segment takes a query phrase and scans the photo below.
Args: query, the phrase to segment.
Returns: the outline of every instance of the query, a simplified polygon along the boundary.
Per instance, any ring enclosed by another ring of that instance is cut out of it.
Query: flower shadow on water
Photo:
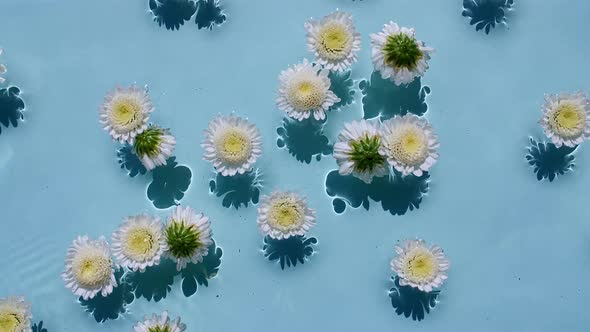
[[[277,128],[277,133],[279,136],[277,140],[277,145],[280,149],[286,147],[291,155],[293,155],[298,161],[310,164],[313,156],[317,161],[321,160],[321,155],[330,155],[334,147],[329,143],[329,139],[324,135],[323,130],[325,121],[317,121],[314,119],[307,119],[303,121],[299,121],[284,117],[282,126]]]
[[[224,23],[226,19],[226,15],[223,9],[218,0],[199,0],[197,3],[197,7],[195,19],[198,29],[206,28],[212,30],[214,26],[218,26]]]
[[[413,320],[417,320],[419,321],[425,318],[425,314],[429,314],[432,309],[436,306],[438,296],[441,291],[424,292],[410,286],[401,286],[399,283],[399,277],[391,277],[394,283],[394,287],[390,289],[389,294],[392,306],[395,310],[396,314],[403,315],[407,318],[411,316]]]
[[[314,246],[317,245],[318,241],[315,237],[295,236],[280,240],[271,238],[270,236],[266,236],[263,241],[264,242],[262,250],[265,257],[272,261],[278,260],[281,267],[284,271],[285,265],[295,267],[297,263],[304,264],[314,253]]]
[[[34,332],[47,332],[47,329],[43,327],[43,321],[38,322],[40,323],[35,323],[32,327],[31,331]]]
[[[167,164],[162,166],[156,167],[152,172],[153,179],[147,190],[147,196],[156,208],[164,209],[178,204],[190,186],[192,174],[190,169],[185,166],[179,166],[174,157],[172,157],[167,160]]]
[[[104,322],[110,319],[116,319],[127,311],[126,306],[132,303],[134,299],[134,296],[129,286],[125,281],[123,277],[124,273],[124,269],[115,270],[115,277],[117,281],[117,287],[115,287],[112,293],[105,297],[104,297],[99,294],[93,298],[85,301],[81,296],[79,299],[80,304],[84,307],[87,312],[91,313],[94,318],[97,322]]]
[[[186,268],[181,271],[182,287],[183,294],[187,297],[194,295],[197,291],[199,285],[208,287],[209,280],[217,275],[221,262],[221,258],[223,253],[221,248],[215,245],[215,241],[209,248],[208,255],[204,257],[203,261],[196,264],[192,263],[188,264]]]
[[[13,86],[12,87],[0,89],[0,124],[7,128],[11,125],[16,128],[20,119],[21,122],[24,118],[23,110],[25,109],[25,105],[24,101],[20,97],[20,88]],[[2,132],[2,126],[0,126],[0,135]]]
[[[374,71],[371,76],[370,81],[363,80],[358,84],[363,96],[362,100],[364,116],[365,119],[370,119],[378,117],[382,120],[389,119],[396,115],[404,115],[410,113],[420,116],[424,115],[428,109],[426,98],[431,91],[428,86],[422,86],[421,81],[419,77],[409,84],[398,86],[388,79],[383,79],[379,71]]]
[[[243,174],[237,174],[233,176],[224,176],[217,172],[215,179],[211,179],[209,183],[210,192],[215,194],[218,198],[223,196],[222,205],[227,208],[234,206],[237,210],[242,205],[247,208],[248,203],[257,204],[259,200],[260,190],[261,186],[260,173],[259,169],[254,169]]]
[[[159,265],[146,268],[146,269],[143,273],[138,271],[129,273],[126,277],[126,281],[136,298],[143,297],[149,301],[153,300],[157,302],[166,297],[171,290],[174,282],[174,277],[179,274],[176,268],[176,263],[168,259],[162,259]]]
[[[529,141],[531,145],[527,147],[528,154],[525,157],[527,161],[532,167],[537,176],[537,180],[548,179],[551,183],[558,175],[562,175],[574,169],[575,165],[574,163],[575,157],[573,154],[577,147],[572,147],[562,146],[558,148],[553,143],[537,142],[531,137]]]
[[[164,25],[169,30],[178,30],[187,20],[188,22],[197,10],[197,5],[195,1],[189,0],[149,0],[149,7],[154,17],[154,21],[158,23],[160,26]]]
[[[498,24],[506,23],[506,12],[511,10],[515,0],[463,0],[463,9],[462,16],[470,18],[470,25],[475,25],[476,31],[483,30],[487,34]]]
[[[329,78],[331,82],[331,86],[330,89],[340,98],[339,102],[334,104],[329,110],[336,110],[344,106],[351,105],[354,101],[354,96],[356,92],[354,89],[354,81],[351,77],[351,70],[341,72],[337,72],[331,71],[329,74]]]
[[[381,202],[382,208],[394,215],[403,215],[409,210],[419,209],[420,204],[424,195],[428,192],[428,184],[430,176],[427,171],[420,177],[412,175],[403,177],[397,173],[394,176],[374,178],[372,183],[368,184],[357,178],[351,175],[343,176],[339,174],[337,170],[329,172],[326,178],[326,189],[327,193],[330,197],[334,197],[333,202],[334,211],[339,214],[344,212],[347,204],[353,208],[357,208],[361,206],[368,210],[370,205],[369,198],[377,202]]]
[[[126,145],[117,150],[118,163],[122,169],[127,171],[128,175],[133,178],[139,174],[143,175],[148,171],[145,167],[141,162],[139,158],[133,151],[132,146]]]

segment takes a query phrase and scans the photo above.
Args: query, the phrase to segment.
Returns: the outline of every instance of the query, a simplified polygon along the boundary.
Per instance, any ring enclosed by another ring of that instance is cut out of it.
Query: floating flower
[[[7,72],[6,66],[0,63],[0,74],[3,74]],[[0,84],[4,83],[6,79],[0,76]],[[0,55],[2,55],[3,51],[2,47],[1,49],[0,47]]]
[[[543,113],[540,123],[543,128],[545,133],[558,148],[564,145],[570,147],[574,147],[590,137],[590,101],[583,92],[571,94],[564,93],[557,95],[547,95],[545,98],[545,103],[542,109]]]
[[[197,214],[192,208],[177,206],[170,216],[167,224],[165,228],[165,236],[168,249],[167,253],[170,258],[176,261],[178,270],[185,268],[189,262],[198,263],[202,261],[204,256],[208,255],[208,248],[213,243],[209,219],[201,213]]]
[[[307,31],[307,42],[308,50],[314,53],[316,62],[322,65],[329,70],[344,71],[358,60],[356,53],[361,49],[361,35],[355,29],[351,14],[337,11],[317,21],[313,20],[304,24]]]
[[[322,120],[326,118],[326,112],[329,108],[341,100],[330,89],[331,83],[328,77],[329,71],[318,68],[304,59],[303,63],[297,64],[281,72],[279,76],[280,86],[278,91],[277,106],[289,116],[300,121],[308,118],[312,115],[317,120]]]
[[[243,174],[251,169],[253,165],[262,153],[262,142],[259,130],[254,124],[251,124],[246,120],[239,117],[229,116],[220,116],[211,121],[208,127],[205,131],[205,139],[201,145],[205,151],[204,155],[204,159],[212,163],[216,170],[224,176],[232,176],[236,174]]]
[[[160,315],[153,314],[151,318],[145,315],[143,322],[138,322],[134,327],[134,332],[181,332],[186,330],[186,325],[183,323],[181,323],[181,319],[179,316],[176,320],[171,320],[166,310]]]
[[[176,138],[170,134],[169,130],[151,124],[147,129],[140,133],[135,137],[134,150],[142,163],[148,171],[153,169],[158,166],[165,165],[168,158],[171,157],[176,145]]]
[[[389,174],[389,169],[386,158],[378,152],[382,147],[381,139],[379,131],[379,123],[362,120],[344,124],[344,129],[339,133],[338,141],[334,146],[334,151],[333,155],[336,159],[339,169],[339,174],[344,175],[352,174],[366,183],[371,183],[374,177],[379,177]]]
[[[113,254],[118,261],[119,265],[126,267],[134,271],[140,270],[141,272],[145,271],[146,267],[158,265],[163,254],[167,249],[166,240],[163,233],[163,227],[160,222],[160,218],[146,215],[139,215],[126,218],[121,226],[112,234],[112,250]]]
[[[440,287],[447,278],[446,271],[450,268],[450,263],[446,258],[442,249],[438,246],[434,245],[427,247],[425,241],[420,238],[415,240],[406,240],[400,245],[395,246],[396,257],[391,262],[391,268],[399,277],[399,283],[402,287],[408,285],[425,292],[430,292],[435,288]]]
[[[296,193],[290,192],[274,192],[269,196],[262,196],[261,205],[258,209],[258,218],[257,222],[260,230],[265,236],[267,235],[274,239],[287,239],[292,236],[303,235],[315,224],[315,211],[309,208],[305,199]]]
[[[73,241],[73,245],[68,250],[65,262],[66,270],[61,274],[64,280],[67,288],[71,289],[75,295],[80,296],[85,300],[92,299],[100,292],[103,297],[109,295],[117,285],[114,273],[115,266],[113,263],[109,246],[105,238],[101,236],[98,240],[91,240],[86,236],[79,236]]]
[[[136,136],[147,128],[150,114],[154,109],[147,93],[147,89],[143,89],[132,86],[128,88],[122,88],[118,87],[107,95],[103,104],[100,109],[100,122],[113,139],[123,143],[128,143],[133,144]]]
[[[388,162],[398,171],[405,175],[413,174],[417,176],[422,176],[423,171],[428,171],[431,166],[435,164],[439,156],[437,150],[439,145],[438,139],[428,121],[413,114],[407,114],[403,116],[397,116],[384,122],[381,127],[383,143],[380,153],[387,158]]]
[[[415,78],[423,75],[428,68],[428,61],[430,58],[430,54],[434,52],[434,48],[426,47],[424,43],[415,38],[415,32],[414,28],[399,27],[394,21],[386,24],[381,32],[370,35],[372,46],[372,60],[376,70],[380,71],[383,78],[392,80],[396,85],[407,84],[412,82]]]
[[[32,317],[31,306],[23,297],[10,297],[6,298],[0,299],[0,332],[31,332],[31,323],[30,321]]]

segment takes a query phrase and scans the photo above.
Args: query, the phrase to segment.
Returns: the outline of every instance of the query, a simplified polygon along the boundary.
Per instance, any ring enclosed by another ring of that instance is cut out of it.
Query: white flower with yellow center
[[[224,176],[232,176],[236,174],[242,174],[250,170],[255,162],[262,155],[262,141],[259,130],[254,124],[250,124],[247,120],[233,116],[220,116],[211,121],[205,131],[205,139],[201,145],[204,150],[204,160],[211,162],[216,170]]]
[[[263,196],[261,200],[261,205],[258,209],[258,217],[257,221],[259,229],[265,236],[267,235],[274,239],[286,239],[292,236],[303,235],[315,224],[315,211],[308,207],[307,203],[304,197],[292,192],[274,192],[269,196]]]
[[[413,114],[407,114],[403,116],[395,116],[394,118],[384,121],[381,127],[381,132],[383,143],[380,152],[394,168],[405,176],[411,174],[418,176],[422,176],[423,172],[429,170],[436,162],[439,156],[437,150],[439,146],[438,139],[428,121]]]
[[[65,270],[62,274],[62,277],[65,282],[67,288],[71,289],[76,296],[80,296],[85,300],[92,299],[99,293],[104,297],[112,293],[113,289],[117,284],[114,274],[114,271],[117,266],[113,263],[109,246],[104,237],[101,237],[97,240],[91,240],[86,236],[79,236],[73,241],[73,245],[68,250],[65,262]]]
[[[0,74],[3,74],[7,72],[7,70],[6,66],[0,63]],[[5,78],[4,78],[0,76],[0,84],[1,84],[5,82]],[[1,49],[0,47],[0,55],[2,55],[3,51],[2,47]]]
[[[294,119],[301,121],[312,116],[317,120],[322,120],[326,118],[326,112],[331,106],[341,100],[330,90],[331,82],[328,77],[329,71],[323,70],[304,59],[302,63],[293,66],[281,72],[279,76],[280,84],[276,101],[278,108]]]
[[[406,240],[400,245],[396,245],[394,248],[396,255],[391,262],[391,269],[398,275],[400,285],[404,286],[408,285],[425,292],[429,292],[436,288],[440,287],[447,278],[447,271],[450,267],[450,263],[446,258],[442,249],[438,246],[434,245],[428,247],[423,239],[417,239],[415,240]]]
[[[160,221],[160,218],[146,215],[139,215],[126,218],[123,223],[112,235],[112,251],[120,266],[126,267],[134,271],[145,271],[146,267],[158,265],[162,256],[167,249],[166,241],[163,232],[163,226]]]
[[[171,320],[167,311],[165,311],[160,315],[153,314],[152,317],[146,316],[144,317],[144,321],[137,323],[134,327],[134,332],[182,332],[186,330],[186,325],[183,323],[181,323],[181,318],[179,317],[173,320]]]
[[[411,83],[415,78],[423,75],[429,66],[430,55],[434,50],[415,38],[415,30],[412,28],[400,27],[394,22],[385,23],[383,30],[378,33],[370,35],[372,46],[372,60],[376,70],[380,72],[383,79],[390,79],[397,85],[406,84]]]
[[[356,53],[361,49],[361,37],[360,33],[356,32],[352,17],[350,14],[338,11],[336,11],[318,21],[313,20],[304,24],[307,31],[307,42],[308,50],[314,53],[316,62],[322,65],[328,70],[343,71],[347,69],[358,60]]]
[[[31,309],[31,305],[22,297],[9,297],[0,299],[0,332],[31,332],[31,320],[32,316]]]
[[[167,159],[171,157],[175,149],[176,143],[175,137],[171,135],[169,130],[151,124],[147,129],[140,133],[135,138],[135,142],[132,149],[139,158],[141,162],[148,171],[152,170],[158,166],[166,165]]]
[[[574,147],[586,140],[590,138],[590,101],[583,92],[572,94],[547,95],[545,98],[545,103],[542,110],[543,114],[540,123],[545,133],[558,148],[564,145],[570,147]]]
[[[334,146],[333,156],[336,160],[339,167],[339,174],[344,175],[352,174],[366,183],[371,183],[374,177],[380,177],[389,174],[389,166],[385,157],[381,155],[379,151],[382,146],[382,141],[379,130],[379,122],[372,122],[364,120],[345,123],[344,128],[340,133],[338,137],[338,141]]]
[[[201,213],[197,214],[192,208],[177,206],[170,216],[164,230],[167,248],[167,256],[177,262],[177,271],[185,268],[189,262],[194,263],[200,263],[209,252],[208,248],[213,244],[211,227],[209,219]]]
[[[123,143],[133,144],[136,136],[147,128],[150,115],[154,108],[147,93],[147,89],[143,89],[132,86],[128,88],[122,88],[118,87],[106,96],[104,102],[99,111],[100,118],[100,122],[113,139]]]

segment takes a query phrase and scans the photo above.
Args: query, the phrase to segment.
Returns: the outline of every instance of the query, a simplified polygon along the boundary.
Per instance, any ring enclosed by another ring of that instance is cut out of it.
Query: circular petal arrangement
[[[400,285],[404,286],[408,285],[425,292],[429,292],[436,288],[440,287],[447,278],[447,271],[450,267],[450,263],[446,258],[443,251],[439,246],[433,245],[428,247],[423,239],[417,239],[415,240],[406,240],[400,245],[395,246],[396,257],[391,262],[391,269],[397,274],[400,279]]]
[[[0,331],[5,332],[31,332],[31,318],[32,320],[31,305],[22,297],[9,297],[0,299]]]
[[[585,140],[590,139],[590,101],[583,92],[579,92],[572,94],[563,93],[558,95],[547,95],[545,98],[545,103],[542,110],[543,114],[540,123],[545,133],[558,148],[564,145],[568,147],[574,147],[580,144]]]
[[[292,236],[303,235],[315,224],[315,211],[309,208],[305,198],[293,192],[280,192],[276,191],[269,196],[262,196],[261,205],[258,210],[258,219],[257,221],[259,229],[264,235],[267,235],[274,239],[287,239]]]
[[[179,317],[173,320],[171,320],[167,311],[165,311],[160,315],[153,314],[151,317],[145,316],[144,321],[138,322],[134,327],[134,332],[182,332],[186,330],[186,325],[183,323],[181,323],[181,318]]]

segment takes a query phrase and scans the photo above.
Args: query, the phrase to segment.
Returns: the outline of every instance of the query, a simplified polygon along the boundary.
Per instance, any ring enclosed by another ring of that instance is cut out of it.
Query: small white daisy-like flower
[[[352,17],[352,15],[341,11],[336,11],[318,21],[313,20],[304,24],[307,31],[307,42],[308,50],[314,53],[316,62],[322,65],[328,70],[343,71],[347,69],[358,60],[356,53],[361,49],[361,37],[360,33],[356,32]]]
[[[0,75],[6,73],[7,71],[7,69],[5,65],[0,63]],[[0,76],[0,84],[4,83],[6,79]],[[1,49],[0,47],[0,56],[2,55],[3,51],[2,47]]]
[[[30,303],[26,302],[23,297],[9,297],[0,299],[0,332],[31,332],[31,321],[32,315]]]
[[[381,155],[379,151],[382,146],[382,141],[379,130],[379,123],[368,121],[364,120],[345,123],[344,128],[340,133],[338,137],[338,141],[334,146],[333,156],[336,160],[339,167],[339,174],[344,175],[352,174],[366,183],[371,183],[374,177],[380,177],[389,174],[389,166],[385,157]]]
[[[164,231],[168,250],[167,255],[177,263],[177,270],[181,270],[186,267],[189,262],[196,263],[200,263],[209,252],[208,247],[213,244],[211,227],[209,219],[201,213],[197,214],[192,208],[177,206],[175,210],[170,215]]]
[[[415,38],[415,32],[414,28],[399,27],[394,21],[386,24],[381,32],[370,35],[372,46],[372,60],[376,70],[380,71],[381,75],[384,79],[390,79],[397,85],[406,84],[411,83],[415,78],[423,75],[429,66],[430,55],[434,50]]]
[[[113,270],[118,267],[113,263],[109,246],[105,238],[101,236],[98,240],[92,240],[85,236],[78,236],[73,242],[72,246],[68,250],[65,262],[65,270],[61,275],[66,284],[67,288],[71,289],[76,296],[80,296],[85,300],[92,299],[99,293],[104,297],[110,294],[117,285]]]
[[[264,195],[261,200],[261,204],[258,210],[258,217],[257,221],[259,229],[263,234],[275,239],[286,239],[292,236],[303,235],[315,224],[315,211],[309,208],[305,198],[293,192],[274,192],[269,196]]]
[[[407,114],[403,116],[395,116],[394,118],[384,121],[381,127],[381,131],[383,143],[380,152],[394,168],[405,176],[411,174],[418,176],[422,176],[423,172],[429,170],[436,162],[439,156],[437,151],[439,144],[437,137],[428,121],[413,114]]]
[[[176,140],[174,136],[170,134],[169,130],[151,124],[146,130],[136,135],[133,147],[135,153],[148,171],[152,170],[158,166],[165,165],[168,158],[172,156],[176,145]]]
[[[201,145],[205,151],[203,159],[211,162],[216,170],[224,176],[232,176],[236,174],[242,174],[250,170],[255,162],[262,155],[262,140],[258,128],[246,120],[239,117],[231,116],[219,116],[210,122],[205,132],[205,139]]]
[[[150,115],[154,110],[153,106],[145,88],[139,88],[135,86],[127,88],[118,87],[106,96],[104,102],[99,111],[100,118],[100,122],[113,139],[123,143],[133,144],[136,136],[147,128]]]
[[[326,112],[331,106],[341,100],[330,90],[331,82],[328,77],[329,71],[323,70],[304,59],[302,63],[290,67],[279,74],[280,85],[276,102],[279,109],[287,113],[287,115],[297,120],[301,121],[308,118],[313,115],[316,120],[322,120],[326,118]]]
[[[123,223],[112,235],[112,251],[120,266],[126,267],[134,271],[145,271],[146,267],[158,265],[164,253],[167,249],[166,239],[163,233],[163,226],[160,221],[160,218],[146,215],[139,215],[126,218]]]
[[[408,285],[425,292],[429,292],[436,288],[440,287],[447,278],[447,271],[450,267],[450,263],[445,256],[443,251],[439,246],[433,245],[428,247],[423,239],[417,239],[415,240],[406,240],[400,245],[396,245],[394,248],[396,255],[391,262],[391,269],[398,275],[400,285],[404,286]]]
[[[167,311],[165,311],[160,315],[153,314],[152,317],[146,316],[144,317],[144,321],[137,323],[134,327],[134,332],[182,332],[186,330],[186,325],[183,323],[181,323],[181,318],[179,317],[173,320],[171,320]]]
[[[545,133],[558,148],[564,145],[570,147],[574,147],[586,140],[590,138],[590,101],[583,92],[571,94],[564,93],[557,95],[546,95],[545,99],[545,103],[542,109],[543,113],[540,123]]]

